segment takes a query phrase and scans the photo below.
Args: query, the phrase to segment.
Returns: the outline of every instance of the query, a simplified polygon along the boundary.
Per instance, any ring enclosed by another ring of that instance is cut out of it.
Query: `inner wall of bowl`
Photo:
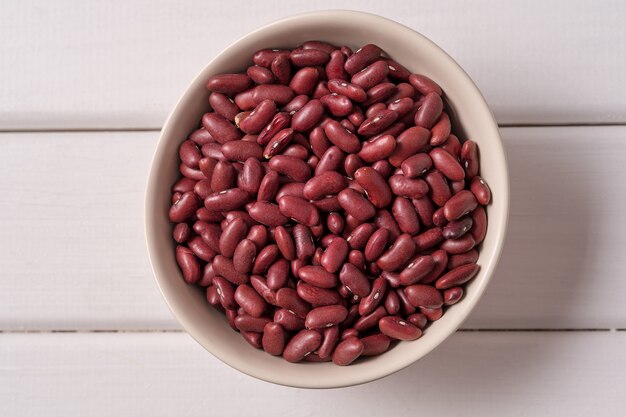
[[[415,32],[394,22],[368,14],[347,12],[305,14],[281,21],[252,33],[230,47],[212,61],[191,85],[166,123],[156,153],[148,189],[147,214],[147,235],[153,266],[160,288],[177,318],[193,337],[224,362],[246,373],[269,381],[293,386],[328,387],[355,384],[381,377],[404,367],[431,350],[456,329],[480,296],[497,261],[495,255],[505,227],[508,186],[501,145],[489,111],[484,104],[480,95],[458,67],[436,46]],[[311,363],[293,364],[251,348],[240,335],[230,329],[224,316],[208,305],[203,292],[184,283],[174,259],[174,244],[167,215],[170,204],[170,188],[178,177],[178,146],[198,125],[202,114],[209,110],[206,81],[212,74],[241,71],[250,65],[252,53],[262,48],[291,48],[309,39],[323,40],[340,45],[359,47],[367,43],[377,43],[391,57],[412,71],[430,76],[441,85],[459,123],[456,128],[465,134],[462,139],[471,138],[479,144],[481,155],[481,174],[492,187],[494,201],[488,209],[489,231],[481,249],[479,275],[467,287],[463,302],[447,310],[443,318],[432,325],[418,341],[401,343],[388,353],[347,367]]]

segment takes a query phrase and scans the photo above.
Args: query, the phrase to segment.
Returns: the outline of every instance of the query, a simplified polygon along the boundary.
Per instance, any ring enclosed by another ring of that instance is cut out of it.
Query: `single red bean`
[[[459,162],[450,154],[444,150],[439,148],[435,148],[429,154],[436,169],[443,173],[446,177],[453,181],[459,181],[465,179],[465,173]]]
[[[206,113],[202,118],[202,125],[211,135],[215,140],[221,144],[227,143],[227,142],[241,139],[241,133],[231,122],[222,116],[216,113]]]
[[[220,238],[222,233],[220,226],[216,224],[208,224],[204,222],[198,222],[194,225],[194,229],[202,227],[202,229],[200,232],[201,237],[206,244],[212,249],[216,252],[220,252],[219,243]],[[204,223],[204,225],[201,224]]]
[[[254,109],[257,103],[254,99],[254,88],[251,88],[235,95],[234,101],[238,109],[246,111]]]
[[[366,91],[367,96],[367,100],[363,104],[363,106],[369,106],[376,103],[382,102],[388,98],[395,93],[396,89],[395,84],[388,82],[384,82],[374,86]]]
[[[362,167],[355,172],[354,177],[358,184],[362,186],[366,193],[369,200],[374,207],[381,208],[387,206],[391,201],[391,191],[384,178],[374,169],[370,167]]]
[[[223,213],[212,212],[208,210],[204,207],[200,207],[196,212],[196,216],[200,221],[213,223],[214,222],[221,222],[224,217]]]
[[[423,329],[426,325],[428,321],[428,319],[424,314],[420,313],[415,313],[415,314],[408,315],[407,320],[418,328]]]
[[[326,75],[329,80],[333,79],[348,80],[348,73],[345,71],[344,66],[346,58],[342,52],[338,50],[330,52],[330,57],[329,61],[326,65],[325,69]]]
[[[272,355],[277,356],[282,354],[285,346],[286,337],[285,332],[283,328],[280,324],[273,322],[269,322],[264,325],[263,331],[262,344],[264,351]]]
[[[419,256],[412,260],[407,267],[400,272],[400,284],[405,286],[414,284],[421,281],[426,276],[435,268],[435,260],[430,255],[422,255],[424,256]]]
[[[441,207],[435,211],[432,216],[432,221],[435,225],[440,227],[444,227],[448,224],[448,220],[445,217],[443,213],[443,207]]]
[[[256,255],[257,249],[255,245],[250,239],[245,239],[240,241],[235,250],[233,256],[233,264],[236,271],[243,274],[248,273],[251,271]]]
[[[360,250],[364,249],[369,239],[376,229],[374,225],[370,223],[364,223],[359,226],[353,229],[350,233],[346,240],[349,244],[352,249]]]
[[[477,144],[470,140],[468,140],[463,143],[461,150],[461,161],[466,173],[466,178],[471,179],[478,175],[479,170],[478,149]]]
[[[331,273],[321,266],[316,266],[311,265],[300,268],[298,277],[309,284],[322,288],[334,288],[338,284],[338,280],[336,274]]]
[[[461,237],[457,239],[449,239],[442,242],[440,246],[441,248],[450,254],[459,254],[464,253],[472,249],[475,245],[475,241],[471,234],[466,234]]]
[[[271,62],[271,66],[270,64],[271,71],[276,79],[280,84],[288,84],[289,80],[291,76],[291,68],[289,60],[288,55],[284,54],[280,54],[275,56]]]
[[[340,235],[344,229],[344,220],[342,216],[335,212],[333,212],[328,215],[327,220],[327,227],[332,233]]]
[[[253,317],[260,318],[263,314],[267,307],[265,300],[251,287],[246,284],[238,286],[234,294],[235,300],[244,310],[248,314]],[[258,331],[254,330],[241,329],[239,330],[252,331]],[[264,326],[264,322],[260,329]]]
[[[216,160],[226,160],[221,150],[221,144],[217,143],[208,143],[203,145],[201,149],[202,154],[206,157]],[[201,170],[204,171],[201,166]]]
[[[268,99],[274,101],[278,105],[282,105],[286,104],[294,97],[294,93],[289,87],[284,85],[270,84],[265,84],[254,87],[253,92],[253,98],[254,102],[258,104],[264,100]]]
[[[327,82],[328,90],[332,93],[334,93],[346,96],[347,97],[354,102],[360,103],[366,101],[367,97],[366,91],[361,87],[357,85],[338,79],[332,79]]]
[[[476,176],[471,180],[470,187],[471,191],[474,195],[479,204],[486,205],[490,202],[491,198],[491,192],[488,186],[484,180],[480,176]]]
[[[217,275],[213,280],[213,282],[219,297],[221,305],[227,310],[231,310],[236,308],[235,300],[234,296],[235,290],[232,284],[224,278]]]
[[[217,253],[211,248],[206,244],[200,236],[193,236],[187,243],[188,247],[190,248],[197,257],[207,262],[211,262]]]
[[[186,140],[180,145],[179,150],[179,156],[182,162],[187,166],[191,168],[195,169],[199,168],[199,162],[202,157],[202,155],[196,143],[190,140]]]
[[[384,307],[389,315],[395,315],[399,313],[401,305],[400,306],[400,301],[396,292],[394,291],[388,291],[384,301]]]
[[[198,260],[194,254],[190,249],[180,245],[176,247],[176,260],[181,270],[184,279],[186,283],[191,284],[195,284],[200,278],[201,272],[200,268],[200,264]]]
[[[388,159],[391,164],[396,167],[400,167],[403,161],[409,157],[419,152],[428,142],[430,138],[430,131],[420,126],[415,126],[407,129],[396,138],[396,147],[393,153],[389,157]]]
[[[392,173],[393,170],[393,166],[386,160],[380,160],[372,164],[372,168],[374,169],[381,174],[384,178],[388,178]]]
[[[374,219],[375,225],[379,228],[384,228],[389,230],[390,236],[390,240],[392,241],[396,240],[401,233],[402,233],[397,223],[390,212],[385,209],[378,210]]]
[[[414,86],[422,95],[426,95],[430,93],[434,93],[440,95],[442,94],[442,91],[438,84],[431,79],[423,75],[415,74],[411,74],[408,79],[412,86]]]
[[[459,140],[456,135],[451,134],[440,147],[442,149],[446,151],[458,160],[460,160],[461,154],[461,144]]]
[[[323,330],[322,334],[323,336],[323,340],[321,344],[317,350],[319,357],[323,359],[326,358],[330,358],[331,355],[339,339],[339,333],[340,331],[339,326],[333,326]]]
[[[477,249],[471,249],[470,251],[460,254],[456,254],[449,257],[447,265],[447,269],[454,269],[460,266],[472,263],[476,263],[478,259],[479,255]]]
[[[234,95],[247,89],[252,84],[252,80],[245,74],[221,74],[210,77],[207,83],[206,88],[211,91],[230,95]]]
[[[324,111],[324,106],[320,100],[313,99],[309,101],[293,115],[291,125],[294,130],[300,132],[304,132],[309,130],[316,126],[322,118]]]
[[[283,352],[283,358],[289,362],[295,363],[300,361],[317,349],[321,345],[322,339],[320,332],[306,329],[307,330],[302,330],[291,339],[286,346]]]
[[[291,121],[291,117],[289,113],[283,112],[278,112],[273,118],[263,130],[262,130],[257,138],[257,143],[265,147],[277,133],[288,127]]]
[[[454,287],[444,290],[443,297],[444,301],[444,305],[449,306],[456,304],[463,296],[464,291],[462,287]]]
[[[214,143],[215,139],[202,127],[194,131],[189,135],[189,139],[196,143],[197,145],[202,146],[209,143]],[[232,114],[232,117],[240,111],[233,102],[222,94],[218,93],[212,93],[209,98],[209,101],[211,101],[211,96],[216,95],[223,97],[234,107],[234,113],[227,112],[228,117]],[[221,115],[226,118],[231,119],[223,114]]]
[[[324,105],[333,116],[340,117],[347,116],[352,113],[353,109],[353,105],[351,100],[347,97],[343,95],[333,93],[324,96],[320,98],[320,102]]]
[[[446,289],[454,287],[465,283],[473,278],[477,274],[480,267],[476,264],[466,264],[458,267],[450,271],[438,279],[435,284],[436,288],[441,289]]]
[[[356,267],[360,270],[362,271],[366,271],[367,265],[367,261],[366,261],[364,253],[358,250],[351,250],[348,256],[348,262]]]
[[[194,187],[194,191],[197,196],[202,200],[214,192],[211,188],[211,184],[210,180],[207,179],[198,181]]]
[[[379,277],[374,280],[372,284],[371,292],[359,302],[359,313],[362,317],[372,312],[380,303],[383,299],[385,295],[387,287],[387,281],[383,277]]]
[[[436,280],[446,270],[448,263],[448,255],[446,251],[442,250],[436,250],[430,255],[434,262],[434,266],[431,271],[420,279],[420,282],[424,284],[428,284]]]
[[[441,307],[439,308],[432,309],[426,308],[420,308],[420,312],[430,321],[434,321],[438,320],[442,317],[443,313],[443,309]]]
[[[416,126],[421,126],[430,130],[442,114],[443,108],[443,102],[440,95],[435,93],[428,93],[425,97],[416,114],[414,119]]]
[[[172,190],[172,192],[178,192],[182,194],[186,192],[193,191],[195,185],[197,181],[189,178],[184,177],[180,179],[173,185]]]
[[[240,218],[236,218],[225,227],[222,232],[219,239],[219,249],[221,254],[227,257],[232,257],[239,242],[244,239],[248,231],[247,225],[244,220]]]
[[[351,79],[351,83],[361,86],[363,89],[367,90],[381,83],[385,78],[389,70],[388,64],[381,59],[370,64],[366,67],[352,75]]]
[[[398,114],[394,111],[385,109],[380,111],[373,116],[367,119],[359,126],[358,133],[364,136],[372,136],[380,133],[393,124],[398,118]]]
[[[207,289],[206,294],[207,301],[215,308],[219,311],[223,311],[223,307],[221,305],[218,293],[217,292],[216,288],[214,285],[210,285]]]
[[[224,161],[219,161],[215,166],[213,175],[211,179],[211,187],[214,192],[221,192],[229,189],[234,188],[236,181],[236,170],[232,163]]]
[[[390,234],[389,230],[385,228],[380,228],[374,232],[368,240],[364,251],[365,257],[368,262],[372,262],[376,261],[385,250],[386,247],[389,242]]]
[[[405,97],[403,98],[399,98],[391,102],[387,105],[387,109],[395,111],[398,115],[400,119],[409,113],[410,113],[414,106],[414,101],[409,97]]]
[[[319,213],[316,207],[305,199],[293,196],[284,196],[279,199],[279,208],[281,213],[285,216],[293,219],[299,223],[309,226],[319,223]]]
[[[252,271],[253,274],[261,274],[266,272],[268,268],[272,265],[278,256],[280,251],[277,245],[269,245],[260,250],[255,260]]]
[[[403,234],[398,237],[390,248],[380,256],[380,257],[376,262],[379,267],[383,270],[393,271],[403,266],[415,253],[415,244],[411,238],[411,236],[407,234]]]
[[[280,212],[278,205],[277,205],[262,201],[257,201],[250,204],[247,211],[254,220],[264,225],[271,227],[281,226],[289,222],[289,219]]]
[[[416,252],[422,251],[430,248],[440,243],[443,239],[442,228],[438,227],[433,227],[418,235],[413,238],[416,248]]]
[[[305,162],[295,157],[282,155],[276,155],[269,160],[269,167],[273,170],[289,177],[298,182],[305,182],[311,178],[311,170]]]
[[[260,66],[264,67],[269,68],[272,62],[276,56],[280,55],[284,55],[288,57],[290,52],[289,50],[271,49],[264,49],[256,52],[253,56],[253,60],[254,64]]]
[[[169,210],[169,217],[170,221],[176,223],[180,223],[185,221],[191,218],[195,213],[199,205],[199,201],[194,192],[188,191],[183,194],[178,201],[173,204]]]
[[[259,160],[254,158],[249,158],[244,163],[242,172],[239,178],[239,187],[245,191],[251,193],[257,193],[260,187],[263,176],[263,168]]]
[[[283,106],[281,110],[288,113],[293,114],[299,110],[309,101],[309,97],[306,95],[296,95],[290,102]]]
[[[337,236],[330,244],[322,256],[321,260],[321,264],[328,272],[335,273],[341,268],[348,255],[349,250],[349,246],[346,240],[341,237]]]
[[[436,123],[432,126],[431,131],[431,135],[430,144],[433,146],[438,146],[442,144],[447,140],[450,135],[451,129],[451,123],[448,115],[444,110],[440,116]]]
[[[342,208],[349,214],[361,221],[365,221],[373,217],[376,213],[375,207],[373,205],[369,200],[357,192],[347,187],[338,194],[338,201]]]
[[[401,312],[403,316],[409,316],[415,313],[416,312],[416,308],[410,303],[404,292],[403,288],[397,288],[395,291],[400,301],[401,307]]]
[[[381,318],[387,316],[388,314],[384,306],[381,305],[377,307],[370,313],[362,316],[357,319],[353,326],[353,327],[360,332],[364,332],[376,326]]]
[[[435,308],[440,308],[443,304],[442,294],[438,290],[438,289],[429,285],[415,284],[406,287],[404,290],[405,295],[411,304],[416,307]]]
[[[363,345],[363,349],[362,356],[375,356],[383,353],[387,351],[390,347],[391,339],[387,335],[381,334],[374,334],[360,339]]]
[[[337,121],[331,119],[325,124],[324,129],[325,133],[329,140],[343,151],[347,153],[357,153],[360,149],[360,142],[358,138],[344,127]]]
[[[319,329],[334,326],[339,324],[348,316],[348,311],[343,305],[328,305],[314,308],[307,313],[305,320],[305,327],[311,329]]]
[[[345,263],[341,269],[339,276],[340,280],[348,289],[352,293],[360,297],[367,297],[371,290],[371,286],[368,279],[364,273],[351,263]]]
[[[316,68],[312,67],[306,67],[299,70],[294,74],[289,83],[289,87],[298,95],[310,95],[314,90],[318,82],[319,74]]]
[[[471,217],[467,216],[458,220],[450,222],[443,228],[443,235],[445,239],[458,239],[467,233],[471,228],[473,224]]]
[[[344,159],[345,155],[338,146],[331,146],[323,155],[320,160],[315,170],[315,176],[318,176],[323,173],[329,171],[337,171],[341,165]]]
[[[393,339],[402,340],[415,340],[422,336],[422,332],[419,328],[402,318],[397,316],[388,316],[382,318],[379,322],[379,327],[382,333]]]
[[[274,314],[273,321],[279,324],[287,331],[298,331],[304,329],[304,319],[299,317],[285,309],[280,308],[276,310]]]
[[[385,159],[391,155],[395,149],[396,145],[396,142],[394,137],[390,135],[385,135],[373,140],[363,142],[361,149],[357,155],[364,161],[370,163]]]
[[[396,89],[395,93],[390,96],[386,101],[387,104],[390,104],[395,101],[399,99],[410,98],[408,99],[414,100],[418,94],[414,87],[408,83],[404,82],[396,85]]]
[[[251,113],[243,120],[239,124],[239,128],[246,133],[259,134],[266,126],[273,119],[277,112],[276,104],[271,99],[266,99],[261,101]]]
[[[423,176],[424,180],[428,185],[430,192],[429,194],[433,202],[439,206],[444,206],[449,199],[450,199],[452,195],[449,187],[443,175],[440,171],[433,169]]]
[[[328,87],[327,81],[320,81],[317,85],[314,92],[313,93],[312,98],[314,99],[318,99],[318,101],[322,97],[331,93]]]
[[[206,178],[202,172],[201,170],[190,168],[187,166],[181,163],[179,166],[179,171],[183,176],[197,181],[202,180]]]
[[[412,203],[408,199],[401,197],[396,197],[392,206],[392,214],[402,232],[407,234],[414,235],[418,233],[420,229],[420,225],[417,213]]]
[[[313,66],[324,65],[328,62],[330,58],[330,54],[328,52],[316,49],[295,49],[290,53],[289,57],[292,64],[297,67],[304,67]]]
[[[348,154],[344,161],[344,170],[348,177],[354,177],[354,175],[357,170],[365,165],[363,161],[355,154]]]
[[[476,209],[478,202],[470,190],[463,190],[450,198],[444,205],[444,215],[449,221],[456,220]]]
[[[223,277],[235,285],[239,285],[247,283],[249,280],[249,276],[245,274],[241,274],[236,271],[233,264],[231,259],[226,257],[222,255],[216,255],[213,261],[212,265],[214,270],[216,274]]]
[[[262,156],[267,159],[269,159],[278,154],[285,148],[290,144],[294,137],[294,130],[291,128],[286,128],[276,133],[269,141],[262,152]]]
[[[486,235],[487,227],[487,216],[484,207],[478,206],[470,215],[473,221],[473,225],[469,233],[473,236],[476,245],[480,244],[484,239]]]
[[[281,226],[277,226],[274,230],[274,238],[279,248],[281,253],[286,259],[291,260],[296,259],[296,254],[295,245],[293,239],[290,234],[285,227]]]
[[[257,275],[250,276],[250,282],[252,286],[258,294],[262,296],[265,301],[272,305],[276,305],[276,292],[270,288],[267,284],[266,280],[262,277]]]
[[[316,200],[327,195],[337,194],[348,186],[348,182],[345,177],[334,171],[326,171],[311,178],[305,185],[303,191],[304,197],[311,200]]]
[[[346,71],[350,74],[354,74],[356,73],[377,60],[378,60],[382,53],[382,49],[373,44],[367,44],[348,57],[344,67]]]
[[[269,171],[263,178],[259,186],[257,197],[257,201],[264,201],[266,202],[273,201],[280,185],[280,181],[279,174],[274,171]]]
[[[297,316],[301,318],[305,318],[309,311],[311,310],[310,305],[303,300],[299,297],[296,290],[291,288],[284,287],[278,290],[276,294],[276,305],[291,312]]]
[[[320,288],[306,283],[302,281],[299,281],[296,288],[298,295],[305,301],[309,303],[314,307],[330,305],[335,305],[340,303],[340,296],[337,290]]]
[[[309,228],[301,224],[299,224],[294,226],[292,233],[295,247],[296,251],[296,255],[298,259],[307,259],[311,257],[315,252],[316,247],[311,233]]]
[[[362,353],[364,349],[363,343],[356,337],[347,337],[338,344],[335,349],[332,355],[332,359],[334,364],[341,366],[346,366],[350,364],[356,360]]]
[[[279,258],[270,266],[266,274],[267,278],[267,286],[272,290],[276,291],[285,286],[289,279],[290,265],[288,260],[281,258]]]
[[[178,223],[174,228],[173,233],[173,237],[176,242],[181,243],[185,242],[190,236],[191,234],[191,230],[190,226],[186,223]]]
[[[429,190],[428,184],[421,179],[414,179],[408,178],[403,175],[393,175],[387,180],[392,193],[398,196],[412,198],[420,198],[426,195]]]
[[[246,73],[254,83],[259,84],[272,84],[275,80],[273,73],[268,69],[264,67],[256,65],[248,67]]]

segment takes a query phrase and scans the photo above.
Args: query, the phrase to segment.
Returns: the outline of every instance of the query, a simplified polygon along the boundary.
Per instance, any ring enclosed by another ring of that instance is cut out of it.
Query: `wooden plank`
[[[4,197],[0,201],[0,247],[3,251],[3,289],[0,293],[0,329],[170,329],[178,327],[156,289],[148,263],[143,237],[143,196],[149,164],[157,135],[156,131],[129,133],[29,133],[0,135],[0,190]],[[626,308],[623,301],[626,271],[622,258],[626,245],[626,213],[622,180],[626,175],[623,157],[626,152],[626,127],[572,127],[568,128],[508,128],[502,130],[508,152],[512,189],[511,211],[508,241],[492,284],[466,324],[465,328],[626,328]]]
[[[70,0],[50,2],[11,0],[4,3],[0,19],[0,77],[0,129],[135,128],[160,128],[169,111],[191,80],[210,59],[232,42],[254,29],[279,18],[306,11],[337,8],[362,10],[387,16],[421,32],[442,46],[466,69],[484,93],[500,123],[519,124],[626,122],[626,55],[617,51],[626,51],[626,4],[617,0],[606,1],[601,4],[580,0],[509,2],[485,1],[473,2],[471,8],[462,0],[447,0],[415,3],[411,0],[390,2],[346,0],[320,0],[313,3],[278,0],[269,7],[264,3],[235,0],[220,4],[213,2],[201,4],[193,0],[78,3]]]
[[[626,333],[592,332],[466,332],[456,334],[425,358],[402,371],[378,381],[355,387],[332,390],[308,390],[288,388],[263,382],[244,375],[219,362],[184,333],[101,334],[1,334],[0,339],[0,411],[5,416],[29,416],[52,415],[74,416],[149,415],[153,416],[190,415],[232,416],[253,415],[291,416],[295,414],[334,416],[357,415],[361,416],[404,415],[450,415],[502,416],[507,415],[550,416],[623,416],[626,363],[623,359]]]

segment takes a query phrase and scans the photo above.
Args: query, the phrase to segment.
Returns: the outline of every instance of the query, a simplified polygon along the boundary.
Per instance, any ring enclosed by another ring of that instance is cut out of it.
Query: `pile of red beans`
[[[472,279],[479,270],[477,245],[485,238],[487,223],[485,207],[491,199],[490,189],[478,175],[479,167],[477,144],[469,139],[463,143],[451,132],[451,121],[445,109],[441,88],[431,79],[411,72],[386,56],[378,46],[369,44],[356,51],[312,40],[292,50],[265,49],[255,53],[245,73],[215,75],[207,81],[211,111],[203,115],[201,125],[179,147],[181,177],[174,185],[169,218],[174,225],[173,236],[178,244],[175,255],[185,281],[205,288],[208,302],[226,315],[228,321],[251,345],[291,362],[332,360],[336,365],[348,365],[360,357],[382,354],[398,340],[418,340],[428,323],[440,319],[446,308],[463,298],[463,284]]]

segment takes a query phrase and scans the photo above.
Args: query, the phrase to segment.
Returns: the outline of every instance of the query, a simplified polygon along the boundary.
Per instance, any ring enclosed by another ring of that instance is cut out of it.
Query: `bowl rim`
[[[189,335],[206,350],[228,366],[254,378],[284,386],[302,388],[337,388],[357,385],[377,380],[401,370],[424,357],[453,334],[468,317],[482,296],[493,275],[501,256],[508,226],[510,197],[510,180],[506,155],[496,120],[484,97],[474,82],[458,63],[440,47],[424,35],[409,27],[386,17],[366,12],[342,9],[329,9],[295,14],[268,23],[244,35],[224,48],[207,63],[193,79],[172,108],[161,130],[151,162],[144,203],[144,231],[150,265],[157,285],[166,303],[176,319]],[[260,373],[246,365],[246,360],[232,361],[221,352],[206,346],[190,329],[192,320],[180,312],[161,284],[162,277],[158,274],[155,265],[156,249],[153,242],[157,239],[152,226],[153,220],[157,215],[154,209],[155,203],[153,197],[154,192],[158,187],[156,176],[157,167],[155,163],[159,157],[162,144],[169,133],[185,98],[192,93],[196,84],[200,81],[204,82],[208,70],[219,57],[227,51],[268,30],[300,20],[322,20],[331,16],[341,16],[347,19],[357,17],[370,23],[383,23],[394,26],[399,31],[421,41],[440,53],[447,61],[447,65],[454,69],[463,82],[479,100],[479,104],[489,116],[489,129],[496,140],[490,152],[498,153],[501,162],[498,170],[503,172],[503,182],[499,197],[501,204],[499,222],[491,227],[497,227],[494,249],[487,265],[484,279],[480,283],[475,290],[475,296],[464,303],[464,314],[445,330],[439,333],[437,339],[432,339],[432,343],[417,356],[388,367],[381,366],[375,367],[364,377],[345,377],[337,381],[320,384],[309,381],[304,378],[298,380],[281,378],[279,373]]]

